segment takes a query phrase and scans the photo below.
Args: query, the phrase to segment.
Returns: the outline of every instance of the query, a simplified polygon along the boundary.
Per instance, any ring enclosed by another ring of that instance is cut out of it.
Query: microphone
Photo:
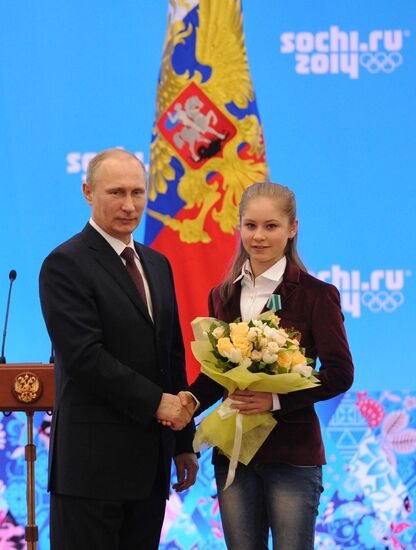
[[[49,361],[50,364],[54,364],[55,363],[55,359],[54,348],[53,344],[51,344],[51,352],[50,356]]]
[[[0,364],[4,364],[6,363],[6,359],[4,355],[5,344],[7,328],[9,312],[10,303],[12,287],[13,283],[17,276],[17,274],[15,270],[11,270],[9,274],[9,277],[10,283],[8,296],[6,308],[6,313],[4,327],[2,342],[2,347],[1,351]]]

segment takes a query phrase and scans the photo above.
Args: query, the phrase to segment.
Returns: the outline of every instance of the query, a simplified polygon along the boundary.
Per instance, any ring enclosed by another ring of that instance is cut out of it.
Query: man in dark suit
[[[143,164],[127,151],[114,149],[101,152],[90,163],[83,189],[84,196],[92,208],[92,216],[84,230],[57,248],[46,258],[40,273],[40,295],[43,314],[56,354],[55,373],[56,391],[51,436],[49,468],[49,489],[51,493],[51,549],[56,550],[157,550],[169,488],[171,457],[176,461],[178,481],[173,487],[180,492],[194,483],[198,466],[192,450],[193,425],[189,423],[193,412],[181,403],[177,393],[187,388],[183,346],[171,269],[167,259],[159,253],[133,241],[132,233],[139,224],[146,202],[146,180]],[[171,427],[160,424],[161,419]]]

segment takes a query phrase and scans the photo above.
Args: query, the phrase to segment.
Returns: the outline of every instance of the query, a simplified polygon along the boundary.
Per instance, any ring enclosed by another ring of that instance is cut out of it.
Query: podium
[[[36,411],[52,411],[54,402],[54,364],[29,363],[9,364],[0,365],[0,412],[6,412],[21,411],[25,412],[27,419],[27,444],[25,448],[25,459],[27,463],[27,524],[25,528],[25,538],[28,550],[36,550],[38,538],[38,528],[35,522],[35,473],[36,447],[33,443],[33,416]]]

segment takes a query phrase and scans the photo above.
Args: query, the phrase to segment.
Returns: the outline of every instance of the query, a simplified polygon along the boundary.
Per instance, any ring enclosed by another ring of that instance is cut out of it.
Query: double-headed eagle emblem
[[[245,51],[240,0],[203,0],[197,1],[171,0],[168,31],[165,43],[158,89],[157,110],[151,147],[148,215],[158,220],[179,234],[181,240],[188,243],[208,243],[212,240],[206,223],[209,215],[224,233],[233,233],[238,223],[238,206],[243,190],[253,183],[267,179],[264,142]],[[159,207],[170,186],[176,186],[177,202],[187,215],[175,219],[175,212],[168,212]]]
[[[42,385],[37,375],[32,373],[24,372],[16,376],[13,387],[13,393],[18,401],[28,404],[34,402],[38,400],[42,392]]]

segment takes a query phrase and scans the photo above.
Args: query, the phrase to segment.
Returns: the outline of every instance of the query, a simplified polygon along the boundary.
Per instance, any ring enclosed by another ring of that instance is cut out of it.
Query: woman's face
[[[288,217],[279,206],[278,200],[265,197],[252,198],[248,203],[242,217],[240,228],[242,243],[249,256],[252,269],[255,277],[259,276],[268,269],[275,263],[282,258],[289,238],[293,238],[296,235],[298,224],[297,220],[291,225]]]

